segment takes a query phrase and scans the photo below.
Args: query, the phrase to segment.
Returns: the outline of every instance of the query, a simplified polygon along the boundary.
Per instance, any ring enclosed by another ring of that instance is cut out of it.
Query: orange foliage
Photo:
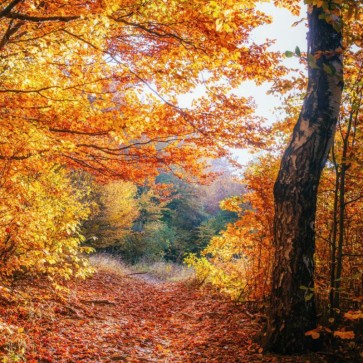
[[[229,198],[221,203],[222,208],[239,213],[240,219],[233,224],[228,225],[225,231],[219,236],[213,237],[209,245],[202,253],[203,257],[190,256],[185,260],[188,264],[194,266],[197,272],[197,277],[204,282],[209,282],[217,287],[235,299],[262,299],[269,293],[270,281],[273,227],[272,223],[273,205],[272,190],[278,167],[277,159],[269,157],[261,157],[257,163],[250,166],[243,180],[247,192],[241,196]]]
[[[0,201],[0,208],[5,217],[1,220],[0,257],[12,264],[10,269],[4,268],[7,274],[24,269],[43,268],[42,258],[49,255],[47,264],[61,266],[60,253],[73,256],[83,238],[79,233],[78,226],[87,216],[90,206],[78,204],[81,197],[73,193],[63,167],[70,169],[81,168],[92,173],[103,181],[116,178],[134,182],[142,182],[157,175],[161,170],[191,178],[206,179],[205,168],[207,158],[229,155],[225,146],[262,145],[259,133],[263,128],[259,119],[253,115],[254,105],[251,99],[226,97],[227,93],[246,79],[255,79],[257,83],[270,79],[283,71],[274,67],[280,57],[267,51],[268,44],[258,45],[250,42],[249,35],[254,28],[271,20],[255,8],[255,2],[225,0],[221,3],[207,0],[166,2],[161,0],[140,3],[134,0],[120,1],[61,0],[56,2],[29,0],[8,0],[3,3],[0,13],[0,178],[5,197]],[[181,97],[199,88],[205,89],[205,96],[196,99],[188,109],[181,106]],[[68,237],[56,233],[67,233],[67,224],[72,227]],[[72,274],[67,266],[64,276]]]
[[[14,7],[0,18],[3,34],[8,34],[2,41],[2,80],[0,89],[4,138],[1,154],[2,159],[21,160],[39,155],[73,167],[80,166],[99,175],[107,174],[136,182],[156,173],[161,168],[187,167],[193,174],[200,174],[200,168],[194,164],[202,156],[220,156],[227,153],[220,145],[244,145],[249,142],[260,143],[259,138],[251,132],[253,128],[260,130],[259,122],[250,123],[254,106],[250,100],[224,96],[229,90],[248,78],[260,82],[273,77],[277,73],[272,69],[278,58],[266,51],[267,45],[248,44],[250,31],[269,19],[255,10],[252,3],[224,1],[223,8],[215,2],[174,2],[167,5],[161,0],[141,4],[131,0],[121,5],[118,1],[60,1],[55,5],[29,1],[11,1]],[[205,88],[207,96],[199,98],[190,109],[179,107],[178,96],[191,92],[198,86]]]

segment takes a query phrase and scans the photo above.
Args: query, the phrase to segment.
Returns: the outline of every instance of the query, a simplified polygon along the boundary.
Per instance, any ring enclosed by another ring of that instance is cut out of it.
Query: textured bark
[[[275,258],[272,280],[271,309],[265,339],[265,349],[285,354],[300,353],[309,347],[311,338],[304,335],[306,331],[316,328],[317,321],[314,297],[314,265],[315,233],[314,228],[318,185],[322,170],[326,162],[334,136],[340,106],[342,89],[342,58],[337,49],[341,48],[341,33],[337,31],[323,19],[318,19],[323,10],[312,6],[308,13],[309,30],[308,37],[308,54],[322,54],[317,60],[317,67],[309,67],[308,89],[298,121],[294,128],[291,141],[283,156],[277,180],[274,187],[275,206],[274,229]]]

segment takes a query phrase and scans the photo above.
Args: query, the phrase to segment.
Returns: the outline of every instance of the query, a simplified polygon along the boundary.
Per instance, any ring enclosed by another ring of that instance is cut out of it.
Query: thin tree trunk
[[[309,346],[311,338],[304,335],[306,331],[316,328],[317,322],[314,294],[314,267],[315,233],[314,227],[316,210],[317,193],[320,177],[333,141],[340,106],[342,90],[342,55],[336,50],[341,49],[341,33],[322,18],[323,13],[322,8],[309,7],[308,18],[309,27],[308,42],[308,54],[320,56],[314,66],[310,57],[309,78],[307,92],[299,118],[294,128],[291,142],[283,156],[277,180],[274,187],[275,206],[274,229],[274,243],[275,251],[270,314],[265,339],[267,350],[288,354],[302,352]]]
[[[330,287],[329,300],[330,304],[329,315],[332,316],[334,315],[334,303],[335,283],[336,261],[337,237],[337,227],[338,223],[337,218],[338,205],[339,193],[339,179],[340,181],[339,174],[340,176],[339,170],[339,166],[337,163],[334,150],[334,145],[332,148],[332,157],[334,165],[335,171],[335,185],[334,194],[333,217],[333,224],[332,229],[333,227],[331,242],[331,251],[330,274]]]
[[[346,176],[346,172],[349,168],[349,164],[347,164],[347,156],[349,144],[349,140],[352,126],[353,118],[353,112],[351,112],[348,122],[346,135],[344,136],[343,143],[342,157],[340,178],[339,185],[339,233],[337,250],[336,265],[335,279],[334,290],[334,300],[333,309],[339,309],[340,305],[340,295],[341,279],[343,264],[343,254],[344,234],[345,206]]]
[[[334,288],[334,301],[333,308],[336,312],[339,308],[340,304],[340,294],[341,280],[343,257],[344,229],[345,207],[345,177],[347,168],[344,159],[343,160],[341,170],[339,192],[339,233],[337,250],[336,263],[335,281]]]

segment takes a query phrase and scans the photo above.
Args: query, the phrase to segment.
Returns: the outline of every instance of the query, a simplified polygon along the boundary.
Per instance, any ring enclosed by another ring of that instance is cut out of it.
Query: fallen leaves
[[[311,336],[311,338],[315,340],[320,338],[320,331],[319,333],[318,329],[315,329],[305,332],[305,336]]]
[[[355,311],[348,311],[348,312],[344,314],[344,318],[350,320],[356,320],[363,319],[363,312],[359,310]]]
[[[342,339],[354,339],[355,337],[355,335],[353,331],[348,331],[338,330],[340,331],[335,331],[334,334],[335,337],[338,337]]]
[[[138,363],[142,362],[191,363],[213,362],[218,363],[288,362],[293,363],[304,362],[305,357],[279,357],[271,355],[263,355],[260,346],[254,342],[254,337],[260,332],[261,324],[241,305],[237,305],[211,290],[200,290],[184,283],[149,283],[140,278],[124,277],[116,274],[101,272],[86,280],[69,283],[70,293],[60,298],[48,291],[46,287],[40,287],[38,282],[20,288],[28,294],[27,299],[18,299],[16,304],[0,306],[0,316],[8,326],[17,326],[17,333],[22,340],[19,344],[19,353],[23,354],[27,362],[60,363],[82,362],[86,363],[105,362],[117,362]],[[4,349],[5,338],[0,335],[0,356],[8,354]],[[324,362],[319,356],[311,360],[317,362]],[[25,329],[20,333],[18,328]],[[20,350],[26,346],[26,351]]]

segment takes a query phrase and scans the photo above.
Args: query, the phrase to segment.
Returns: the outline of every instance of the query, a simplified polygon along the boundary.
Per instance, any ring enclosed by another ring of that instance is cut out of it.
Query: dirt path
[[[98,273],[92,278],[72,286],[72,293],[68,301],[58,302],[42,300],[34,304],[32,318],[28,312],[19,318],[29,338],[27,349],[27,363],[121,362],[147,362],[182,363],[215,362],[231,363],[238,362],[307,362],[302,358],[293,357],[281,360],[272,356],[267,357],[260,354],[260,347],[252,342],[253,335],[260,330],[259,324],[251,319],[251,315],[243,311],[241,307],[222,299],[216,295],[204,294],[199,290],[180,283],[151,283],[140,278]]]

